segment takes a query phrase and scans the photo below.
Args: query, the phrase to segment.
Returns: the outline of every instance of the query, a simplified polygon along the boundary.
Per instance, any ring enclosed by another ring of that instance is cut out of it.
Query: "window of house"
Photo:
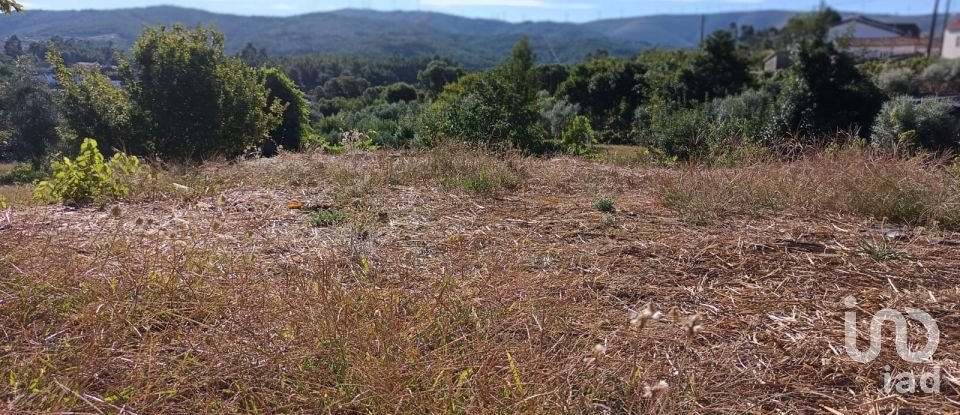
[[[958,36],[955,40],[956,45],[954,46],[960,47],[960,36]]]

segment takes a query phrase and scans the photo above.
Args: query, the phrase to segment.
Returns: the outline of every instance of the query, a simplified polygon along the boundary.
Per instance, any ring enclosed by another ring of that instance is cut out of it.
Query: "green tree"
[[[702,102],[714,98],[720,98],[738,93],[752,80],[747,63],[737,52],[734,38],[728,31],[718,30],[709,36],[704,42],[702,51],[695,55],[690,70],[685,73],[692,92],[690,97]]]
[[[830,28],[842,21],[841,15],[833,9],[828,7],[821,11],[798,15],[791,18],[779,34],[779,40],[780,46],[784,47],[817,41],[824,41]]]
[[[510,56],[505,59],[502,65],[487,72],[466,75],[455,83],[447,86],[425,115],[424,120],[426,134],[428,139],[452,138],[498,145],[506,145],[529,151],[537,151],[542,143],[543,132],[539,124],[539,112],[537,94],[539,88],[534,64],[535,58],[527,40],[523,38],[514,48]]]
[[[613,142],[626,140],[625,134],[631,124],[635,109],[646,100],[648,87],[644,75],[646,68],[636,61],[605,57],[590,60],[574,66],[570,70],[569,76],[559,87],[557,94],[570,102],[578,105],[591,118],[594,127],[604,135],[604,141]]]
[[[328,80],[319,90],[316,94],[318,98],[325,98],[329,99],[338,98],[356,98],[362,96],[365,91],[371,86],[370,82],[363,78],[351,75],[342,75]]]
[[[268,108],[268,92],[257,71],[236,58],[227,57],[224,53],[224,36],[218,32],[200,27],[191,31],[181,26],[146,28],[133,48],[133,60],[123,69],[125,81],[137,110],[138,123],[153,142],[152,150],[160,157],[179,160],[200,160],[215,155],[234,156],[253,146],[260,145],[279,121],[282,106],[278,103]]]
[[[787,78],[778,103],[780,108],[774,122],[779,123],[775,130],[777,135],[796,133],[811,138],[835,134],[840,131],[858,130],[864,135],[869,132],[875,118],[886,98],[876,85],[859,72],[850,56],[837,50],[832,44],[818,39],[804,44],[799,52],[797,61]]]
[[[559,87],[569,76],[569,70],[567,66],[559,64],[550,64],[548,65],[541,65],[537,67],[539,82],[542,89],[547,91],[552,95],[556,93]]]
[[[283,113],[280,123],[269,132],[269,139],[265,144],[265,149],[279,145],[288,150],[300,150],[305,136],[309,130],[309,108],[304,94],[291,79],[282,72],[274,68],[267,68],[262,70],[263,81],[269,92],[267,103],[265,110],[269,112],[276,105],[282,105]],[[265,155],[272,152],[265,151]]]
[[[506,100],[500,104],[505,106],[508,124],[512,127],[508,134],[508,139],[513,146],[523,149],[532,149],[539,145],[543,137],[543,133],[539,126],[539,111],[537,95],[540,89],[538,75],[535,64],[536,58],[528,38],[523,37],[514,47],[510,55],[501,66],[494,70],[497,77],[501,79],[506,90]]]
[[[386,87],[383,93],[383,98],[389,103],[405,102],[414,101],[418,99],[416,88],[409,84],[404,82],[399,82]]]
[[[596,135],[590,124],[589,118],[582,116],[576,116],[573,121],[571,127],[562,135],[561,144],[565,151],[571,154],[582,155],[587,154],[596,142]]]
[[[428,63],[425,69],[419,72],[417,76],[418,81],[421,86],[431,97],[435,97],[441,93],[445,86],[455,82],[466,74],[462,68],[446,60],[435,60]]]
[[[240,53],[239,56],[242,61],[249,66],[258,67],[265,65],[269,62],[269,57],[265,48],[257,49],[252,43],[248,43]]]
[[[0,14],[11,14],[14,12],[20,12],[23,10],[23,6],[15,1],[11,0],[0,0]]]
[[[17,67],[13,78],[3,87],[0,113],[6,113],[6,124],[13,133],[7,150],[15,159],[31,162],[34,168],[39,168],[43,163],[51,147],[55,145],[58,139],[56,128],[58,124],[53,97],[46,85],[32,77],[32,63],[25,57],[18,60]]]
[[[24,54],[22,43],[16,35],[14,35],[7,39],[4,45],[4,53],[12,58],[16,58]]]
[[[118,150],[142,155],[152,150],[152,144],[144,138],[142,132],[137,132],[133,124],[134,105],[128,92],[113,85],[110,79],[96,69],[68,68],[58,51],[48,52],[47,59],[52,66],[59,84],[64,91],[59,97],[59,106],[68,127],[79,137],[95,137],[109,155]]]

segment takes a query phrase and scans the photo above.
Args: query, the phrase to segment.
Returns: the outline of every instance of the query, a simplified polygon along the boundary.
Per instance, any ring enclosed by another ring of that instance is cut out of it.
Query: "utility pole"
[[[950,23],[951,7],[951,0],[947,0],[946,3],[946,8],[945,8],[943,21],[942,30],[945,32],[947,28]]]
[[[702,13],[701,17],[700,26],[700,40],[699,44],[701,48],[702,47],[704,42],[705,36],[706,15]]]
[[[927,56],[928,58],[932,57],[933,40],[936,28],[939,8],[939,0],[935,0],[930,31],[928,42],[927,51]]]

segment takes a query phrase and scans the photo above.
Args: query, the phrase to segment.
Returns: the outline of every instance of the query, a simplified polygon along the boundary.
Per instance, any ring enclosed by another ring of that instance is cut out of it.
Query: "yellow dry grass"
[[[883,221],[830,200],[795,205],[801,194],[789,189],[780,203],[748,209],[757,198],[736,183],[758,183],[797,175],[798,164],[772,164],[741,170],[687,171],[621,167],[569,158],[545,160],[491,156],[477,150],[449,148],[423,153],[300,154],[233,164],[209,164],[197,171],[162,174],[130,199],[104,207],[73,210],[55,206],[15,208],[10,223],[0,226],[0,404],[0,412],[206,413],[818,413],[952,412],[957,402],[957,312],[960,259],[957,236],[944,227],[904,228],[893,240],[873,228]],[[889,340],[877,361],[860,365],[844,353],[844,296],[858,296],[860,320],[883,307],[923,309],[937,318],[942,334],[939,350],[927,365],[901,362]],[[889,395],[879,388],[885,364],[897,370],[943,368],[941,395]],[[311,227],[312,212],[333,209],[347,214],[346,222],[326,227]],[[883,262],[860,247],[882,240],[885,248],[908,254]],[[690,173],[702,176],[685,197],[669,196]],[[919,164],[904,173],[946,178],[947,172]],[[659,321],[637,318],[648,303],[663,312]],[[593,204],[604,196],[615,204],[615,213],[598,212]],[[810,169],[807,174],[846,177],[846,173]],[[703,206],[703,214],[691,221],[689,205]],[[719,201],[715,191],[743,193]]]

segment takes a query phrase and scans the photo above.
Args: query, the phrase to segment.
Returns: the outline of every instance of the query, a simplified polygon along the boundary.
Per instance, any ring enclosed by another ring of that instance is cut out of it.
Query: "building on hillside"
[[[926,55],[929,44],[928,38],[891,38],[887,39],[849,39],[843,48],[849,52],[868,59],[895,59]],[[939,56],[941,47],[939,39],[934,39],[933,46],[931,52],[933,56]]]
[[[855,16],[844,20],[831,28],[828,33],[827,38],[845,50],[867,59],[881,59],[902,58],[926,54],[928,43],[928,38],[921,37],[921,29],[914,23],[892,23],[882,22],[863,16]],[[935,48],[939,48],[939,42],[934,41]]]
[[[763,60],[763,68],[764,72],[776,72],[781,70],[788,69],[792,63],[791,55],[787,52],[780,51],[772,54]]]
[[[941,57],[950,59],[960,58],[960,19],[957,19],[950,22],[945,29],[942,44],[942,50]]]

